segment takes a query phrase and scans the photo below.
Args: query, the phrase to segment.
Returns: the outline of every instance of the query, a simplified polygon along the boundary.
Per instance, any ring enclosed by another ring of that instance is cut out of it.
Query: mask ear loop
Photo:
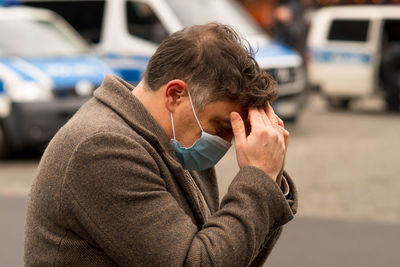
[[[173,115],[171,111],[170,113],[171,120],[172,126],[173,136],[176,141],[176,139],[174,125]]]
[[[193,113],[198,124],[202,132],[204,132],[204,131],[200,123],[195,111],[193,103],[191,97],[189,90],[188,91],[189,98]]]

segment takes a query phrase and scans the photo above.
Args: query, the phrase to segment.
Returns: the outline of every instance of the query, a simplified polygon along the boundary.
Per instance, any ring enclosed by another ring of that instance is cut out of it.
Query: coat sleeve
[[[274,247],[283,231],[283,226],[279,226],[275,227],[272,227],[264,242],[264,246],[257,256],[250,265],[252,266],[263,266],[263,265],[270,254],[273,248]],[[289,194],[286,198],[289,205],[294,216],[297,213],[298,201],[298,194],[294,182],[289,174],[284,170],[283,175],[287,182],[289,187]]]
[[[120,266],[248,266],[263,248],[265,239],[272,227],[283,225],[293,217],[292,211],[277,184],[262,171],[253,167],[242,168],[234,179],[221,203],[220,209],[210,217],[200,229],[178,204],[174,197],[170,194],[158,166],[149,152],[136,142],[120,134],[102,133],[91,137],[78,146],[70,160],[63,183],[61,212],[60,216],[83,228],[90,237],[95,246],[102,250]]]

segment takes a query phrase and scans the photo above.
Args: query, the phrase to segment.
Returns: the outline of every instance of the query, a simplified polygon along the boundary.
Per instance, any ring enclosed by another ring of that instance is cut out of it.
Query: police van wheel
[[[327,100],[330,108],[333,109],[340,109],[344,110],[349,109],[351,99],[347,98],[332,98],[328,97]]]

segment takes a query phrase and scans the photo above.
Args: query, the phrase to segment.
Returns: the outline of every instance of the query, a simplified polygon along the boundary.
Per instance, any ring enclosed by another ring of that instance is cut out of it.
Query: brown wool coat
[[[286,200],[280,189],[266,173],[254,167],[244,167],[236,175],[220,205],[214,168],[200,172],[190,172],[211,212],[211,216],[205,217],[203,205],[171,149],[168,138],[160,127],[140,102],[131,94],[132,86],[114,76],[108,76],[94,95],[54,137],[42,157],[30,195],[27,214],[25,246],[25,266],[231,266],[262,265],[280,234],[282,225],[292,219],[297,207],[297,194],[292,180],[286,176],[291,189],[291,200]]]

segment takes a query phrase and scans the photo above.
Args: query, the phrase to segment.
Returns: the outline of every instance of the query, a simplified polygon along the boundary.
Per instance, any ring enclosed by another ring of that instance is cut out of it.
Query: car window
[[[59,56],[74,55],[82,53],[86,51],[86,47],[69,35],[50,21],[32,20],[13,20],[0,20],[0,36],[7,38],[0,38],[0,54],[3,56]]]
[[[246,35],[259,34],[263,32],[252,19],[248,13],[237,3],[235,1],[225,0],[167,0],[172,9],[180,21],[184,26],[188,26],[207,23],[210,22],[218,22],[230,25],[240,30],[241,33]]]
[[[79,32],[86,41],[90,43],[95,44],[99,43],[101,36],[101,32],[103,20],[104,10],[105,1],[99,1],[38,1],[30,2],[28,1],[24,3],[26,5],[43,8],[49,9],[57,13],[61,16]]]
[[[133,1],[126,1],[126,12],[128,31],[131,35],[142,38],[149,41],[156,43],[161,43],[162,40],[168,36],[168,33],[152,9],[149,5],[144,3]]]
[[[335,41],[340,41],[361,42],[366,42],[368,33],[369,21],[367,20],[333,20],[331,24],[328,36],[328,40]]]

